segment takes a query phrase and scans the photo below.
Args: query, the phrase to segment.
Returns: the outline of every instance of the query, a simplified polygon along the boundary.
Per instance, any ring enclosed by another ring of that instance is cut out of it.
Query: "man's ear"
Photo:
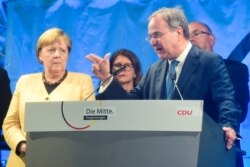
[[[178,27],[177,29],[176,27],[176,31],[179,35],[183,36],[184,32],[184,31],[182,27]]]
[[[178,29],[177,27],[175,31],[177,32],[178,36],[178,38],[179,40],[182,39],[183,35],[184,37],[184,31],[182,27],[178,27]]]
[[[212,46],[216,45],[215,44],[215,36],[213,34],[209,36],[209,39]]]

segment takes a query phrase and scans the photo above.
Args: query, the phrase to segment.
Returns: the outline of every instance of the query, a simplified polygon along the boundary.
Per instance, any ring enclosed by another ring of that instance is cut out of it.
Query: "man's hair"
[[[206,28],[208,32],[212,35],[213,35],[213,33],[210,27],[206,24],[202,22],[197,21],[196,23],[197,23],[201,25]]]
[[[183,12],[179,7],[173,8],[165,8],[165,7],[156,11],[150,16],[148,20],[150,21],[151,19],[157,15],[159,15],[165,20],[168,25],[170,29],[170,30],[174,30],[180,27],[183,29],[184,37],[187,39],[189,39],[189,34],[188,23],[186,18]]]

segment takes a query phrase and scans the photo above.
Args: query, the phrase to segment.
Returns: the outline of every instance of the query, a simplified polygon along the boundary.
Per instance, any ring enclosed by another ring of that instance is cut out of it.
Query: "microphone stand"
[[[172,80],[174,83],[174,87],[176,88],[179,95],[182,101],[183,99],[182,94],[181,93],[176,82],[176,74],[170,76]]]
[[[104,80],[100,85],[100,86],[99,86],[88,96],[82,101],[84,101],[88,100],[90,96],[91,97],[102,85],[103,86],[104,83],[108,81],[111,77],[113,77],[117,75],[126,69],[126,66],[121,66],[121,68],[117,70],[112,73],[111,74],[111,75]]]

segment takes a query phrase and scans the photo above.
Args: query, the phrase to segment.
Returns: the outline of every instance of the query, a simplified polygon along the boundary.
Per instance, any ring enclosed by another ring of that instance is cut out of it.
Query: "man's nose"
[[[150,44],[153,46],[155,46],[158,42],[159,41],[155,38],[151,38],[150,40]]]
[[[191,43],[196,43],[196,40],[194,36],[190,36],[189,40],[190,40]]]

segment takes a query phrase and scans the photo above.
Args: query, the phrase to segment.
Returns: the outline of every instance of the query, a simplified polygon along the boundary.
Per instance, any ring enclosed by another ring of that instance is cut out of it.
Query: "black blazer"
[[[11,90],[10,87],[10,81],[8,77],[8,75],[6,71],[4,69],[0,68],[0,125],[2,130],[2,127],[3,121],[7,113],[8,109],[12,96]]]
[[[235,98],[236,100],[239,104],[241,108],[242,112],[240,121],[243,122],[245,119],[247,115],[248,110],[249,94],[249,89],[248,85],[249,77],[249,73],[248,69],[246,65],[242,63],[237,61],[231,60],[225,59],[227,60],[224,60],[231,80],[233,84],[235,91]]]
[[[238,105],[235,103],[233,86],[231,82],[223,59],[218,55],[198,49],[196,46],[192,46],[192,47],[188,54],[184,63],[177,83],[184,100],[204,100],[204,111],[208,113],[214,120],[224,126],[229,126],[238,131],[239,127],[240,110]],[[106,99],[165,99],[166,93],[165,84],[168,66],[167,60],[159,60],[150,67],[147,73],[136,87],[128,94],[123,90],[119,84],[113,81],[107,89],[98,97]],[[179,93],[175,90],[173,95],[173,99],[180,99]]]

